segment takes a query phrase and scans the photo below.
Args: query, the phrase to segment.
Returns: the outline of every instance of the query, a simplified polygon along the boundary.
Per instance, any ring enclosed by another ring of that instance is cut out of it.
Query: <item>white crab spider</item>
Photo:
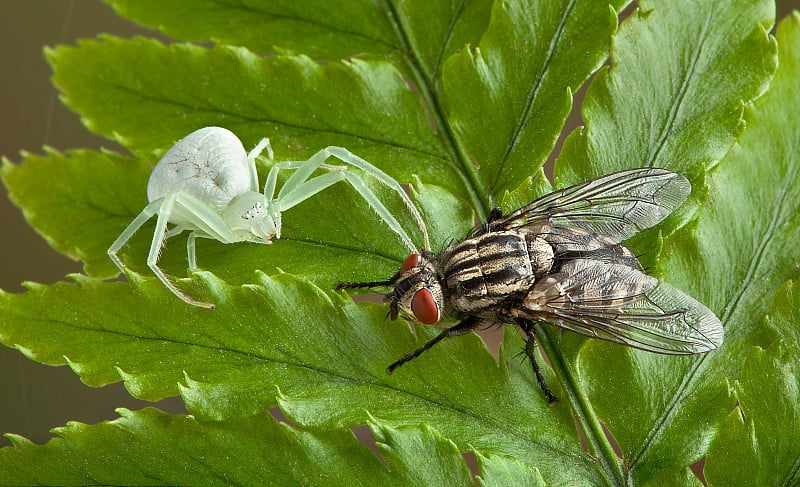
[[[146,264],[171,292],[188,304],[209,308],[215,305],[194,300],[177,288],[157,265],[161,249],[167,239],[186,230],[190,231],[187,243],[187,256],[190,270],[196,271],[195,237],[213,238],[225,244],[245,241],[267,244],[281,236],[281,213],[340,181],[347,180],[413,253],[417,248],[398,222],[358,175],[344,166],[334,166],[323,163],[332,156],[363,171],[396,191],[404,201],[423,232],[425,248],[429,248],[428,234],[421,215],[397,181],[376,167],[341,147],[325,147],[306,161],[286,161],[275,164],[268,173],[263,192],[259,194],[255,160],[265,148],[271,160],[273,156],[268,139],[264,139],[247,154],[239,138],[228,130],[220,127],[205,127],[193,132],[177,142],[157,163],[151,174],[147,189],[149,203],[110,246],[107,253],[121,271],[126,267],[117,254],[138,229],[154,215],[158,217]],[[276,177],[281,169],[295,169],[275,197]],[[332,172],[311,178],[311,174],[320,167]],[[167,223],[175,224],[168,230]]]

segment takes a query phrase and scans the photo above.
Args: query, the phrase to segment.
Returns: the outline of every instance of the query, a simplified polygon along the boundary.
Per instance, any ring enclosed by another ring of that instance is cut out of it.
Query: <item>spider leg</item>
[[[258,178],[255,163],[255,158],[258,157],[266,148],[268,157],[271,161],[275,157],[268,138],[263,138],[247,155],[247,162],[249,174],[250,186],[251,191],[258,191]]]
[[[175,225],[174,227],[166,232],[165,237],[167,239],[171,238],[183,232],[183,231],[187,229],[181,225]]]
[[[172,193],[164,198],[160,207],[155,229],[147,261],[147,265],[160,281],[176,296],[188,304],[211,309],[215,306],[211,303],[207,303],[195,300],[184,293],[173,283],[169,280],[167,276],[157,264],[163,246],[166,239],[166,227],[175,205],[175,202],[180,193]]]
[[[270,170],[265,182],[263,193],[268,201],[272,201],[274,197],[277,180],[277,176],[280,170],[298,170],[303,168],[303,171],[296,172],[286,181],[281,189],[281,193],[295,189],[305,183],[313,171],[319,168],[335,171],[336,170],[346,170],[347,166],[338,166],[326,164],[316,161],[309,164],[310,159],[306,161],[284,161],[274,164]]]
[[[423,233],[425,248],[430,247],[427,229],[416,207],[402,188],[395,180],[376,167],[343,148],[337,147],[328,147],[318,152],[306,161],[284,161],[272,167],[265,184],[264,193],[269,200],[273,198],[278,170],[283,169],[295,169],[295,171],[284,184],[275,199],[281,212],[288,209],[338,181],[345,180],[357,191],[389,227],[393,231],[398,235],[412,252],[417,252],[418,248],[389,211],[358,175],[346,170],[347,166],[336,166],[323,163],[330,157],[336,157],[344,162],[362,170],[398,193],[414,217]],[[309,179],[311,174],[318,168],[329,169],[332,173]]]
[[[401,238],[409,250],[413,253],[417,253],[418,249],[394,217],[378,199],[372,191],[365,183],[361,177],[354,173],[348,171],[342,173],[348,182],[367,202],[386,224],[392,230]],[[426,246],[428,245],[426,232],[425,237]]]
[[[348,171],[334,171],[311,179],[287,192],[282,188],[276,200],[280,212],[290,208],[309,198],[315,194],[340,181],[347,181],[356,190],[384,221],[390,229],[398,235],[412,252],[418,251],[413,242],[394,217],[359,176]]]
[[[270,143],[269,138],[263,138],[248,154],[248,159],[254,159],[260,155],[265,148],[267,151],[267,157],[271,160],[275,157]]]
[[[196,249],[195,244],[196,236],[196,232],[192,231],[187,238],[187,259],[190,271],[195,273],[198,269],[196,263]]]
[[[195,251],[195,240],[198,235],[216,239],[223,243],[233,243],[241,240],[234,232],[229,229],[219,215],[206,205],[196,198],[185,193],[175,192],[162,199],[158,208],[158,217],[147,261],[148,267],[171,292],[188,304],[208,308],[214,308],[213,304],[195,300],[184,293],[173,283],[158,265],[161,250],[167,238],[176,234],[176,229],[194,229],[190,234],[187,241],[187,258],[190,270],[197,271]],[[167,225],[172,217],[181,217],[181,223],[171,230],[167,232]]]
[[[117,255],[119,251],[133,236],[152,216],[158,212],[163,200],[157,200],[147,205],[122,232],[107,250],[107,253],[111,259],[120,270],[124,272],[125,264]]]
[[[414,204],[398,182],[393,178],[372,164],[341,147],[332,146],[324,149],[329,154],[336,157],[344,162],[360,169],[371,176],[394,190],[402,199],[410,212],[416,221],[420,230],[423,234],[424,240],[424,249],[430,249],[430,243],[427,228],[422,217]]]

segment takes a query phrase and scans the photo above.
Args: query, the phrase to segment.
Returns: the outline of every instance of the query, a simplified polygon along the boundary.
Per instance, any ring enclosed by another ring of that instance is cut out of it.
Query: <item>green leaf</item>
[[[571,107],[572,95],[603,62],[607,54],[605,42],[597,41],[610,37],[616,26],[616,16],[607,3],[550,0],[529,3],[500,1],[495,3],[489,28],[477,47],[465,49],[448,59],[443,68],[442,83],[446,113],[463,152],[478,166],[482,181],[481,191],[499,199],[507,191],[514,189],[543,165],[553,147]],[[626,2],[616,1],[614,7],[619,8]]]
[[[393,482],[391,477],[367,448],[359,444],[350,431],[309,432],[290,427],[264,415],[224,423],[202,422],[190,416],[166,414],[158,410],[150,408],[140,411],[118,410],[120,419],[95,425],[87,425],[75,422],[54,431],[61,437],[39,446],[17,436],[9,436],[15,447],[0,449],[0,482],[4,485],[232,485],[376,485],[380,482]]]
[[[0,483],[6,486],[49,485],[303,485],[327,486],[436,485],[470,486],[474,483],[464,460],[454,444],[429,427],[395,429],[377,422],[371,422],[385,465],[348,430],[308,430],[279,423],[267,414],[225,422],[210,422],[183,415],[168,415],[154,408],[132,411],[120,408],[120,418],[92,426],[75,422],[53,431],[60,436],[43,445],[36,445],[19,436],[8,435],[15,446],[0,450]],[[535,485],[535,470],[524,471],[519,462],[509,458],[490,456],[481,458],[482,473],[489,485]]]
[[[796,210],[800,205],[800,156],[797,141],[800,136],[800,126],[793,114],[800,101],[796,80],[799,72],[797,16],[783,21],[778,30],[780,66],[768,91],[745,112],[748,127],[733,150],[708,174],[708,200],[691,224],[666,239],[659,269],[663,279],[690,293],[717,313],[725,328],[725,342],[720,349],[701,356],[682,358],[657,356],[586,342],[580,353],[579,370],[587,372],[581,381],[593,408],[613,434],[621,448],[632,478],[644,484],[672,468],[678,484],[679,465],[687,466],[702,457],[720,424],[736,403],[729,395],[729,381],[740,377],[743,359],[754,344],[763,344],[769,335],[762,325],[771,298],[787,279],[797,279],[796,243],[800,237],[800,220]]]
[[[137,283],[136,290],[122,283],[104,283],[75,275],[76,284],[35,285],[25,294],[0,296],[4,344],[17,347],[32,359],[54,365],[67,363],[89,385],[98,386],[121,380],[133,396],[153,401],[181,392],[188,409],[198,417],[220,420],[253,415],[276,404],[278,391],[267,384],[280,385],[279,403],[295,424],[326,428],[363,424],[367,419],[365,407],[379,418],[390,418],[393,424],[429,423],[459,445],[516,457],[556,478],[566,475],[565,465],[570,465],[585,478],[592,479],[593,460],[582,452],[567,407],[547,408],[527,365],[510,359],[502,351],[498,364],[475,336],[442,344],[439,351],[420,360],[433,366],[410,367],[391,376],[385,373],[386,365],[432,335],[432,330],[421,330],[417,343],[405,325],[386,326],[383,306],[354,303],[336,294],[330,294],[288,275],[262,279],[261,286],[230,287],[207,272],[199,275],[216,298],[216,310],[188,309],[178,304],[173,296],[164,294],[159,282],[129,274]],[[455,362],[469,367],[471,393],[466,394],[462,371],[451,367]],[[519,336],[509,330],[505,346],[521,347]],[[123,321],[118,318],[121,308],[128,313]],[[543,439],[543,431],[552,433]]]
[[[411,187],[431,231],[434,252],[459,239],[498,202],[509,210],[550,189],[541,169],[571,107],[570,93],[595,74],[582,111],[587,128],[571,134],[557,162],[557,186],[628,167],[659,165],[687,174],[694,186],[692,205],[631,244],[655,274],[712,307],[727,326],[723,348],[701,357],[662,357],[543,328],[538,338],[552,367],[543,372],[561,402],[548,407],[528,364],[514,358],[523,341],[509,326],[496,359],[474,334],[446,341],[388,377],[384,367],[436,336],[439,329],[388,322],[384,305],[357,303],[331,289],[336,280],[370,280],[390,277],[408,252],[350,187],[338,184],[284,214],[284,237],[268,246],[198,242],[199,272],[177,283],[191,295],[218,304],[214,311],[187,307],[160,284],[144,264],[153,235],[152,222],[123,248],[130,284],[73,276],[74,283],[31,285],[24,295],[0,294],[0,341],[43,363],[69,366],[90,386],[123,381],[133,396],[150,400],[180,395],[194,417],[159,416],[141,437],[74,448],[63,439],[36,449],[15,436],[18,447],[0,451],[0,472],[13,472],[21,464],[32,480],[125,458],[122,446],[146,459],[154,450],[147,438],[159,438],[164,483],[185,483],[179,469],[214,458],[224,481],[229,468],[265,468],[247,478],[308,479],[320,470],[336,479],[366,479],[384,485],[428,477],[459,483],[468,478],[458,452],[475,452],[484,485],[699,485],[687,466],[701,458],[735,404],[728,385],[741,378],[741,357],[774,341],[776,332],[762,325],[769,300],[786,280],[797,278],[796,243],[800,237],[798,162],[797,16],[779,28],[781,66],[768,92],[743,112],[765,90],[776,64],[774,40],[767,35],[774,14],[768,1],[698,0],[676,9],[670,2],[643,2],[615,33],[611,10],[601,3],[510,0],[438,3],[417,0],[349,3],[331,16],[326,2],[262,2],[256,7],[172,0],[172,12],[153,3],[117,1],[117,9],[183,40],[218,42],[215,48],[108,37],[47,51],[64,99],[92,130],[122,143],[135,157],[83,151],[26,155],[23,165],[3,164],[2,178],[30,222],[59,250],[83,260],[90,275],[104,277],[114,272],[103,252],[146,203],[146,176],[156,159],[179,138],[201,126],[220,125],[232,129],[249,149],[265,135],[271,138],[279,160],[303,160],[327,145],[345,146]],[[372,422],[383,445],[387,470],[341,429]],[[170,240],[159,263],[173,276],[186,276],[185,235]],[[368,181],[417,242],[421,237],[399,198]],[[288,442],[299,460],[289,465],[258,461],[271,446]],[[295,426],[278,427],[258,416],[278,403]],[[215,449],[207,435],[217,427],[231,447]],[[147,476],[156,464],[137,461],[130,474]],[[611,67],[596,73],[613,38]],[[176,433],[174,424],[191,424],[194,432]],[[258,161],[262,181],[270,163]],[[188,448],[169,449],[186,436]],[[605,431],[619,444],[620,459]],[[310,457],[322,467],[304,467]]]
[[[727,152],[744,126],[741,121],[743,106],[760,95],[768,86],[769,77],[775,68],[775,43],[767,34],[774,21],[774,5],[772,1],[718,0],[688,2],[679,8],[667,3],[651,0],[639,2],[639,8],[622,25],[612,44],[612,68],[600,71],[592,83],[582,108],[586,128],[572,133],[565,144],[556,168],[556,179],[559,184],[573,183],[630,167],[663,167],[687,175],[693,183],[699,182],[697,175],[721,159]]]
[[[800,477],[800,444],[796,441],[800,434],[800,375],[800,359],[798,333],[800,326],[797,311],[800,307],[800,298],[789,282],[776,297],[767,322],[780,338],[768,348],[753,347],[744,363],[741,376],[735,385],[738,408],[729,414],[710,447],[704,472],[710,485],[795,485]]]

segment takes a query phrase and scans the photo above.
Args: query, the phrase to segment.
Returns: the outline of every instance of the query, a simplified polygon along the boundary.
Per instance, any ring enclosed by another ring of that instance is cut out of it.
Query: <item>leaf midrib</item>
[[[488,214],[490,204],[488,198],[481,193],[481,187],[479,175],[456,136],[444,112],[433,81],[428,79],[421,68],[424,64],[424,60],[419,59],[417,53],[411,48],[410,33],[405,31],[399,17],[396,7],[391,0],[383,0],[389,22],[393,25],[402,46],[408,68],[434,119],[436,127],[440,129],[443,135],[440,139],[444,142],[452,160],[447,161],[448,165],[452,165],[452,161],[456,161],[461,170],[457,172],[463,182],[468,193],[468,198],[479,219],[484,220]],[[455,19],[450,24],[451,29],[457,23]],[[433,69],[438,71],[438,66]]]

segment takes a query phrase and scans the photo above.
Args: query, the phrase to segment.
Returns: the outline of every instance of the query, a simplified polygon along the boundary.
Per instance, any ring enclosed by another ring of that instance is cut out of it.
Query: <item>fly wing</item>
[[[622,171],[572,186],[546,195],[508,214],[488,223],[486,231],[511,229],[540,224],[547,224],[552,227],[578,228],[608,237],[612,243],[622,242],[640,231],[653,226],[660,222],[685,201],[691,190],[690,182],[679,174],[660,168],[642,168]]]
[[[680,355],[707,352],[720,346],[723,340],[723,328],[718,318],[706,307],[685,293],[638,270],[623,264],[586,259],[575,259],[564,264],[560,272],[543,278],[534,285],[523,300],[519,311],[520,317],[547,322],[577,333],[657,353]]]

